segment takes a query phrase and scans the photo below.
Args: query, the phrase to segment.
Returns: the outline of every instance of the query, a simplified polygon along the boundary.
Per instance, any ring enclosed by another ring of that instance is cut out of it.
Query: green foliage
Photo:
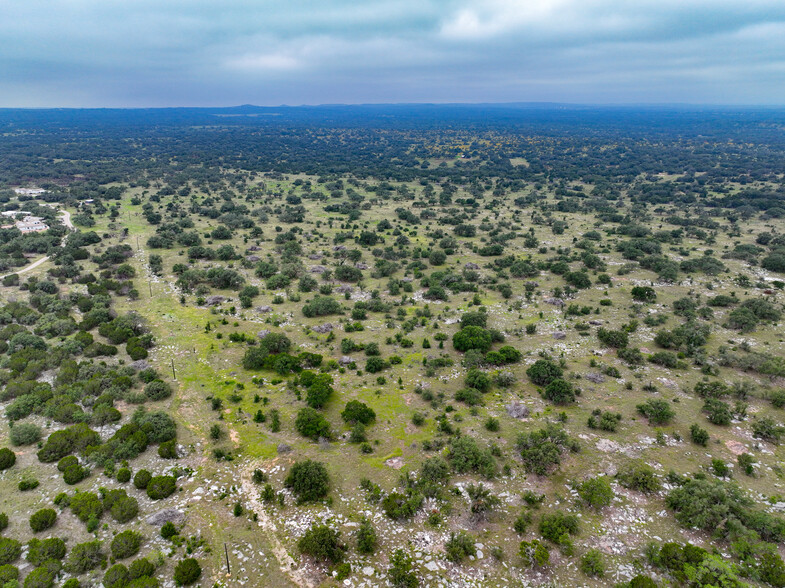
[[[131,530],[127,530],[119,533],[113,538],[110,547],[113,557],[118,560],[127,558],[137,554],[143,542],[143,536],[138,532]]]
[[[419,584],[416,573],[413,571],[412,558],[401,549],[397,549],[392,555],[390,559],[390,567],[388,571],[388,581],[396,588],[416,588]]]
[[[363,517],[357,532],[357,551],[362,554],[367,555],[373,554],[376,549],[378,541],[376,532],[368,519]]]
[[[690,438],[692,442],[698,445],[706,447],[710,437],[708,431],[702,428],[696,423],[695,423],[690,426]]]
[[[494,476],[496,472],[496,463],[490,451],[481,449],[473,437],[461,436],[451,442],[449,449],[448,459],[454,470],[459,473],[475,472],[480,473],[489,479]]]
[[[609,330],[601,327],[597,331],[597,338],[606,346],[619,349],[622,348],[626,348],[628,344],[628,335],[626,331],[620,330]]]
[[[325,418],[314,409],[309,407],[304,407],[298,413],[295,422],[295,429],[303,436],[316,441],[321,437],[328,438],[331,436],[329,424]]]
[[[549,360],[543,359],[539,359],[527,369],[526,373],[528,377],[535,385],[546,386],[554,380],[561,378],[563,374],[561,367],[557,364]]]
[[[101,542],[97,540],[88,542],[80,543],[72,548],[65,565],[65,570],[73,574],[82,574],[100,566],[106,561],[106,557],[101,548]]]
[[[547,540],[563,548],[568,554],[572,546],[570,536],[579,534],[579,520],[577,516],[571,514],[567,514],[559,510],[554,511],[544,514],[540,521],[539,528],[541,535]]]
[[[753,502],[742,491],[738,486],[730,482],[697,478],[688,480],[669,492],[666,499],[667,506],[675,511],[677,520],[685,527],[703,529],[714,533],[719,536],[734,538],[740,534],[751,531],[767,541],[781,541],[785,536],[785,521],[766,512],[752,509]]]
[[[346,403],[345,409],[341,412],[341,416],[344,421],[348,423],[361,423],[365,425],[369,425],[375,420],[376,416],[375,412],[365,404],[356,400],[352,400]]]
[[[601,578],[605,576],[605,568],[604,559],[600,551],[596,549],[591,549],[582,555],[580,562],[580,568],[581,572],[590,577]]]
[[[99,519],[103,511],[103,506],[102,502],[96,494],[91,492],[77,492],[70,500],[70,507],[75,516],[85,523],[92,519]]]
[[[598,509],[610,505],[614,497],[614,493],[607,477],[603,476],[598,476],[593,478],[589,478],[580,483],[577,487],[578,494],[584,502],[591,507]]]
[[[174,570],[173,579],[178,586],[193,584],[198,581],[202,574],[202,570],[200,565],[196,559],[192,558],[187,558],[178,562]]]
[[[344,559],[346,548],[340,541],[340,532],[332,529],[326,525],[321,525],[314,523],[299,540],[297,544],[299,551],[303,554],[308,555],[317,560],[329,562],[334,565],[340,563]]]
[[[32,539],[28,544],[28,551],[26,559],[36,566],[42,565],[46,560],[62,560],[66,554],[66,545],[64,540],[59,538],[54,537],[42,540],[36,539]]]
[[[30,526],[33,532],[37,533],[50,528],[54,525],[58,514],[52,508],[44,508],[31,515],[29,521]]]
[[[284,483],[286,487],[291,489],[299,503],[314,502],[321,500],[328,494],[330,484],[329,475],[326,468],[322,463],[310,460],[296,462],[291,468]]]
[[[16,456],[13,451],[7,448],[2,448],[0,451],[0,471],[8,469],[14,465],[16,461]]]
[[[162,475],[152,477],[146,487],[146,491],[149,498],[156,500],[164,499],[173,494],[177,487],[175,476]]]
[[[476,349],[483,353],[487,352],[492,343],[492,338],[490,333],[482,327],[471,325],[463,328],[454,334],[452,339],[454,348],[458,351],[465,352],[471,349]]]
[[[642,461],[632,461],[625,464],[619,468],[616,476],[620,484],[626,488],[646,493],[652,493],[660,490],[661,484],[656,475],[654,468]]]
[[[22,548],[21,543],[14,539],[4,537],[0,537],[0,565],[4,565],[9,564],[18,559],[21,554]]]
[[[519,554],[523,561],[524,567],[543,567],[549,564],[550,554],[547,545],[536,539],[529,541],[521,541],[519,549]]]
[[[545,428],[519,435],[516,446],[520,452],[526,471],[539,475],[546,475],[560,464],[562,453],[567,450],[575,452],[579,450],[579,446],[576,440],[570,438],[564,430],[549,422]]]
[[[576,389],[568,382],[560,378],[556,378],[549,382],[545,388],[544,393],[544,397],[555,404],[560,405],[565,405],[574,402],[576,398]]]
[[[454,563],[460,563],[467,557],[476,555],[475,541],[473,537],[464,531],[451,532],[450,536],[445,545],[445,554],[447,559]]]
[[[650,399],[644,403],[636,406],[638,412],[647,418],[650,425],[661,425],[669,423],[673,419],[675,415],[670,403],[664,400],[656,399]]]
[[[13,445],[18,446],[24,446],[37,443],[41,437],[41,428],[32,423],[15,423],[10,430],[9,437]]]

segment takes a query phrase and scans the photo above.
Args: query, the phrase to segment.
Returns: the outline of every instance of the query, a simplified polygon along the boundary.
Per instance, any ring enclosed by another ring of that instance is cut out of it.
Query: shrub
[[[130,557],[138,553],[143,541],[143,536],[139,533],[132,530],[126,530],[116,535],[112,541],[110,547],[113,557],[119,560]]]
[[[309,460],[297,462],[292,466],[284,483],[286,487],[291,489],[299,503],[319,501],[326,496],[329,491],[329,475],[325,467],[322,463]]]
[[[710,437],[708,431],[702,428],[696,423],[693,423],[690,428],[690,437],[692,442],[698,445],[706,447]]]
[[[376,356],[372,356],[367,359],[365,367],[365,371],[369,373],[376,373],[380,372],[389,367],[389,363],[384,360],[380,357]]]
[[[19,571],[17,567],[9,564],[4,565],[0,566],[0,585],[4,586],[8,583],[17,580],[19,575]]]
[[[777,423],[772,419],[768,417],[762,417],[752,423],[752,431],[754,437],[760,438],[773,444],[779,444],[781,438],[785,431],[785,427]]]
[[[172,389],[169,384],[161,380],[155,380],[145,385],[144,392],[149,399],[155,401],[163,400],[170,397],[172,393]]]
[[[556,466],[560,464],[562,454],[565,450],[578,451],[579,447],[577,441],[571,439],[563,429],[549,423],[545,428],[522,434],[518,438],[516,445],[521,455],[526,471],[540,475],[546,475]]]
[[[471,349],[476,349],[484,353],[488,351],[492,343],[492,336],[487,330],[481,327],[471,325],[463,328],[453,335],[453,346],[457,351],[465,352]]]
[[[468,387],[476,389],[482,392],[486,392],[490,389],[492,384],[491,379],[487,374],[477,369],[470,369],[467,373],[464,384]]]
[[[16,458],[14,452],[7,448],[2,448],[0,451],[0,471],[8,469],[15,464]]]
[[[315,441],[321,437],[330,438],[330,426],[326,419],[314,409],[309,407],[304,407],[299,411],[295,421],[295,429],[303,436],[311,439]]]
[[[547,546],[537,539],[530,541],[522,541],[519,548],[519,554],[523,561],[524,566],[529,567],[543,567],[549,563],[550,554]]]
[[[482,404],[483,400],[483,395],[479,390],[472,388],[464,388],[458,390],[454,396],[457,401],[462,402],[470,406],[474,406]]]
[[[590,549],[581,557],[580,566],[581,571],[586,575],[590,577],[603,578],[605,573],[605,567],[602,555],[597,549]]]
[[[0,565],[4,565],[9,564],[20,557],[22,549],[21,543],[18,541],[13,539],[2,537],[0,540]]]
[[[103,511],[103,504],[96,494],[91,492],[78,492],[70,499],[70,507],[75,516],[83,522],[87,523],[91,519],[99,519]]]
[[[546,387],[544,393],[545,398],[557,405],[564,405],[569,404],[575,401],[576,395],[575,389],[573,387],[570,383],[560,378],[556,378],[549,383]]]
[[[126,483],[130,481],[132,474],[130,468],[121,468],[117,471],[116,478],[119,483]]]
[[[145,558],[140,558],[132,562],[129,567],[129,579],[133,580],[144,577],[153,575],[155,571],[155,565]]]
[[[21,446],[30,445],[38,442],[41,438],[41,429],[36,425],[32,423],[16,423],[10,430],[10,434],[9,436],[12,444],[16,446]]]
[[[314,523],[298,542],[298,548],[301,553],[311,556],[315,559],[328,562],[334,565],[339,563],[343,560],[346,548],[340,541],[340,532],[336,531],[325,525],[321,525]]]
[[[201,567],[197,560],[193,558],[187,558],[182,560],[175,566],[174,575],[174,581],[178,586],[185,585],[189,585],[194,583],[201,577],[202,571]]]
[[[650,493],[659,491],[661,484],[655,473],[655,470],[649,465],[640,461],[628,462],[619,469],[616,476],[623,487],[646,493]]]
[[[363,517],[357,532],[357,551],[362,554],[367,555],[374,553],[378,542],[377,535],[375,530],[367,518]]]
[[[557,510],[543,515],[539,527],[541,535],[546,539],[557,545],[568,546],[571,544],[570,535],[577,535],[579,530],[579,520],[577,516],[565,513]]]
[[[142,490],[147,488],[149,483],[152,478],[152,474],[146,469],[141,469],[135,474],[133,481],[134,486],[138,489]]]
[[[176,480],[174,476],[161,475],[163,476],[155,476],[151,478],[146,488],[147,494],[152,500],[157,500],[166,498],[176,491]]]
[[[549,360],[543,359],[539,359],[527,369],[526,373],[530,380],[536,385],[545,386],[554,380],[562,377],[563,371],[559,365]]]
[[[0,531],[4,530],[8,527],[9,523],[8,515],[5,513],[0,513]]]
[[[594,477],[585,480],[579,484],[577,489],[580,496],[583,501],[590,506],[597,509],[610,505],[613,500],[614,494],[607,477],[603,476]]]
[[[38,511],[31,515],[29,522],[31,529],[36,533],[51,528],[55,523],[57,516],[56,512],[50,508],[46,508]]]
[[[63,472],[63,479],[66,484],[72,485],[76,484],[89,477],[90,471],[89,469],[78,464],[72,464],[65,468]]]
[[[125,565],[118,563],[108,569],[104,575],[103,582],[104,588],[125,588],[129,581],[130,577],[128,569]]]
[[[177,529],[173,522],[167,521],[161,528],[160,533],[161,537],[168,540],[177,535],[178,535]]]
[[[637,411],[648,419],[650,425],[661,425],[666,424],[672,420],[675,415],[675,413],[667,401],[658,399],[653,399],[641,404],[637,405]]]
[[[483,474],[485,477],[490,478],[494,476],[496,472],[496,463],[490,451],[480,449],[474,438],[467,436],[461,436],[451,442],[448,455],[449,461],[455,471],[459,473],[476,472]]]
[[[606,346],[614,348],[626,348],[628,344],[628,335],[625,331],[617,330],[609,330],[601,327],[597,332],[598,339]]]
[[[716,425],[729,425],[732,419],[732,415],[730,407],[728,404],[720,400],[713,398],[708,398],[704,404],[703,411],[707,413],[707,417],[710,422]]]
[[[445,554],[448,560],[454,563],[459,563],[468,556],[475,556],[476,552],[475,541],[473,537],[464,531],[451,532],[450,536],[445,545]]]
[[[65,567],[66,571],[78,575],[101,566],[105,562],[106,557],[101,550],[101,542],[97,540],[78,544],[73,547],[68,557]]]
[[[633,299],[637,301],[646,302],[656,302],[656,293],[654,289],[650,287],[644,286],[636,286],[631,289],[631,294]]]
[[[64,558],[66,554],[66,545],[64,540],[55,537],[42,540],[36,539],[32,539],[28,544],[28,553],[26,557],[33,565],[38,566],[49,560],[60,560]]]
[[[374,421],[376,417],[375,412],[369,407],[360,401],[352,400],[347,403],[341,414],[343,420],[348,423],[360,423],[367,425]]]
[[[417,576],[413,570],[412,558],[401,549],[397,549],[390,559],[390,567],[388,571],[388,581],[396,588],[416,588],[419,584]]]

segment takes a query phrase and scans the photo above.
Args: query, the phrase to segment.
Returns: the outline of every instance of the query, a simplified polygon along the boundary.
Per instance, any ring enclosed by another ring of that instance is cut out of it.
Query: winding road
[[[13,272],[0,276],[0,280],[10,275],[25,273],[34,269],[49,260],[50,256],[45,256],[22,268]],[[62,217],[61,219],[64,225],[70,230],[74,230],[75,228],[70,219],[71,216],[69,212],[65,210],[61,210]],[[61,247],[65,246],[67,235],[65,235],[61,243]]]

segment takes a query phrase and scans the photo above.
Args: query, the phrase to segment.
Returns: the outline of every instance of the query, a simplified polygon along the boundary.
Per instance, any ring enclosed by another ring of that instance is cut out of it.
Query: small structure
[[[37,196],[45,193],[46,190],[39,188],[14,188],[14,192],[19,195],[30,196]]]
[[[20,221],[16,220],[15,226],[23,233],[39,232],[48,230],[49,226],[43,222],[42,217],[30,216],[26,216]]]

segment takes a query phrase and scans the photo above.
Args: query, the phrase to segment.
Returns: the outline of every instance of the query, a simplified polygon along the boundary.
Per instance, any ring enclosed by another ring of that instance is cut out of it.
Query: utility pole
[[[171,359],[171,364],[173,375],[173,379],[176,380],[176,375],[174,361],[175,360]]]
[[[153,295],[152,290],[151,281],[148,281],[149,288],[150,292],[150,297],[152,298]]]
[[[228,549],[226,543],[224,544],[225,548],[225,553],[227,569],[227,575],[231,575],[230,567],[229,562],[228,553]]]

